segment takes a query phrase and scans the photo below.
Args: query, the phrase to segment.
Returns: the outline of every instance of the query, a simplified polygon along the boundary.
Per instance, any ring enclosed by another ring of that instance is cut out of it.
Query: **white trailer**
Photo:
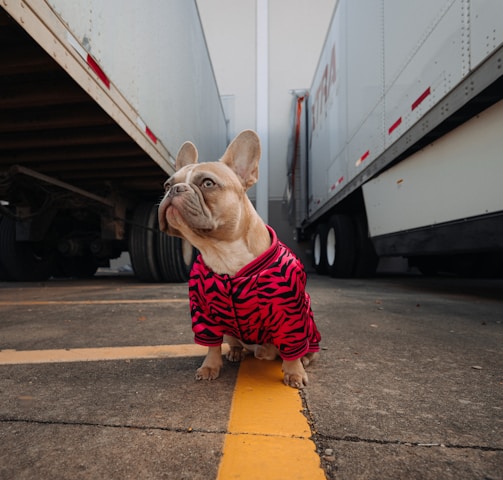
[[[179,0],[106,0],[3,0],[0,4],[0,263],[0,276],[16,280],[40,280],[52,275],[80,276],[93,274],[101,266],[128,249],[136,275],[144,281],[185,281],[194,253],[191,247],[180,240],[159,234],[156,221],[156,205],[162,194],[163,181],[174,172],[174,158],[179,147],[186,139],[197,143],[201,158],[216,159],[223,153],[227,144],[227,127],[195,1]]]
[[[312,239],[313,265],[318,272],[344,277],[365,275],[374,272],[380,256],[403,256],[425,273],[448,271],[462,274],[499,275],[503,273],[503,28],[503,3],[499,0],[430,0],[418,1],[382,0],[338,0],[310,91],[296,91],[294,99],[294,132],[289,163],[290,218],[300,239]]]

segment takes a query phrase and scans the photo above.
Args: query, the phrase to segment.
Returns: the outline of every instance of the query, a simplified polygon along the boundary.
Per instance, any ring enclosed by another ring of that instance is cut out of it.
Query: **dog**
[[[192,268],[189,281],[189,298],[195,342],[208,347],[208,352],[196,375],[196,380],[213,380],[217,378],[223,365],[221,347],[224,338],[229,344],[228,360],[235,362],[243,359],[247,350],[253,352],[257,358],[271,360],[279,355],[283,361],[284,384],[300,389],[307,385],[308,379],[305,368],[318,354],[321,337],[314,321],[309,295],[305,291],[306,274],[300,260],[278,240],[275,231],[264,223],[245,192],[257,182],[261,147],[258,135],[253,130],[244,130],[232,141],[219,161],[198,163],[198,151],[192,142],[185,142],[177,153],[175,174],[164,183],[165,193],[158,210],[160,231],[186,239],[200,252]]]

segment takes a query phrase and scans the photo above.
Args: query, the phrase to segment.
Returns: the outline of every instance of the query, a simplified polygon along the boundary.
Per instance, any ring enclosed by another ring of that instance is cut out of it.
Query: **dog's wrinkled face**
[[[247,211],[245,207],[247,203],[246,190],[256,182],[258,174],[258,163],[260,156],[260,146],[258,138],[254,132],[245,130],[229,146],[221,160],[216,162],[197,163],[198,155],[196,148],[192,143],[186,142],[179,151],[176,161],[176,173],[165,182],[165,195],[159,207],[159,228],[166,233],[184,238],[197,247],[200,242],[210,238],[228,240],[240,234],[240,226]]]
[[[166,181],[165,186],[166,193],[160,207],[164,213],[160,218],[160,228],[170,234],[187,238],[193,234],[204,237],[213,236],[217,238],[228,236],[228,231],[234,228],[238,220],[239,209],[235,208],[244,192],[244,188],[232,170],[224,164],[213,161],[213,163],[185,165]]]

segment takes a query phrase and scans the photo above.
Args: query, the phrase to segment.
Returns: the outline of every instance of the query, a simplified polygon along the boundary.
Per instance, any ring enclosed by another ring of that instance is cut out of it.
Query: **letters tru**
[[[336,60],[335,43],[331,50],[330,58],[324,69],[323,74],[314,94],[314,101],[311,108],[311,132],[314,132],[323,116],[326,112],[327,103],[330,96],[332,86],[335,84],[336,78]]]

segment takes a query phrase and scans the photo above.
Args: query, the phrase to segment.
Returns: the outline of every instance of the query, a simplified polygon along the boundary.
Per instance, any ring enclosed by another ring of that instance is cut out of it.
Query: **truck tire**
[[[317,226],[312,239],[311,252],[312,250],[312,265],[315,270],[317,274],[324,275],[328,274],[327,263],[327,254],[326,250],[327,232],[328,228],[326,224],[322,223]]]
[[[189,278],[191,268],[197,254],[197,250],[188,242],[181,238],[168,235],[160,231],[158,242],[158,252],[159,264],[163,280],[167,282],[172,282],[179,283],[186,282]]]
[[[17,281],[42,281],[48,279],[52,270],[52,265],[53,253],[46,251],[42,242],[16,242],[16,223],[14,219],[8,217],[4,217],[0,223],[0,263],[8,278]]]
[[[364,215],[355,215],[353,218],[355,228],[356,242],[356,255],[353,276],[359,278],[369,277],[375,275],[379,259],[376,253],[373,245],[369,237],[367,221]]]
[[[133,270],[140,281],[147,282],[161,282],[162,278],[157,255],[157,241],[158,237],[157,216],[157,206],[151,203],[145,202],[137,206],[133,213],[132,222],[128,240],[130,256]]]
[[[326,238],[326,250],[327,266],[329,274],[333,277],[340,278],[347,278],[352,276],[354,268],[356,251],[355,242],[355,235],[353,223],[348,215],[344,214],[335,214],[330,219],[328,223]]]

